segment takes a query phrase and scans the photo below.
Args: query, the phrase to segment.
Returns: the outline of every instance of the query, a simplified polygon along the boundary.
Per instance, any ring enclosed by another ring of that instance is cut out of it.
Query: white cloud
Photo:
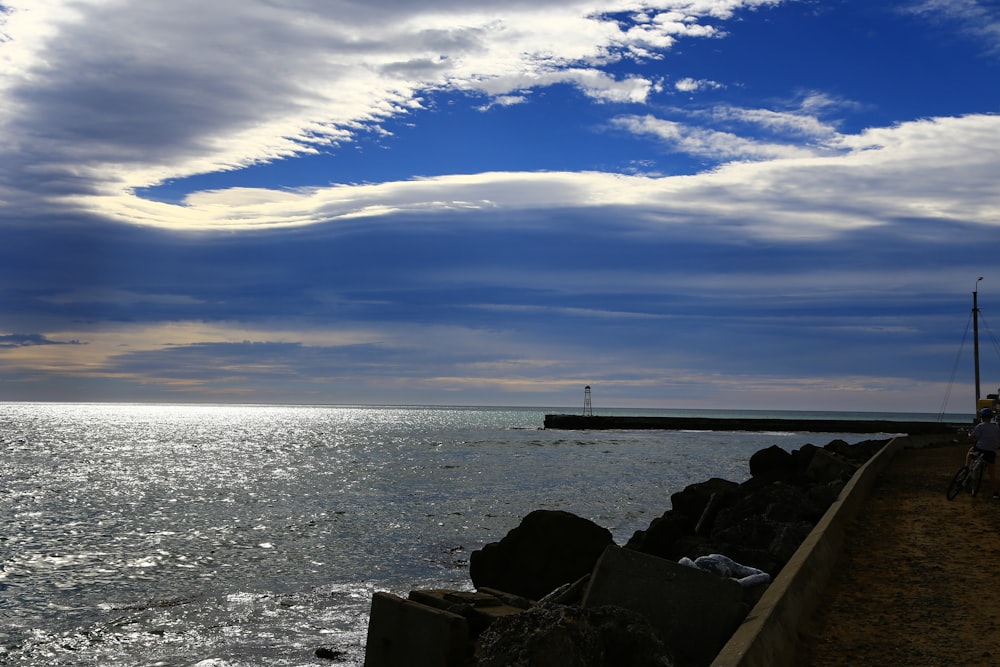
[[[645,116],[623,116],[614,121],[615,125],[629,132],[640,135],[650,135],[684,153],[724,161],[747,159],[757,160],[799,157],[806,157],[816,154],[813,150],[789,143],[763,142],[758,140],[746,138],[733,133],[700,128],[647,115]]]
[[[486,111],[495,106],[506,107],[518,105],[526,102],[528,99],[528,95],[500,95],[495,97],[487,104],[480,107],[480,110]]]
[[[477,81],[469,87],[488,94],[496,100],[510,97],[504,93],[514,90],[523,90],[563,83],[574,84],[587,95],[599,101],[644,103],[651,91],[659,85],[654,82],[638,77],[629,77],[619,80],[597,69],[573,68],[566,68],[558,70],[526,72],[508,76],[497,76],[485,81]]]
[[[718,89],[724,87],[720,83],[709,80],[696,80],[688,77],[678,80],[674,85],[675,89],[681,92],[695,92],[706,89]]]
[[[721,161],[778,159],[813,156],[845,152],[841,137],[835,124],[821,120],[819,114],[854,105],[819,93],[811,93],[801,101],[798,109],[784,110],[746,108],[722,104],[706,109],[687,109],[675,111],[690,118],[690,123],[661,119],[652,115],[619,117],[612,122],[618,127],[634,134],[654,136],[678,152]],[[676,89],[694,91],[703,87],[703,82],[682,79],[675,84]]]
[[[749,109],[727,106],[720,106],[713,109],[710,115],[715,120],[721,122],[736,122],[751,125],[769,132],[790,135],[797,139],[804,138],[823,141],[828,141],[837,137],[837,132],[834,127],[821,121],[814,116],[800,113],[777,111],[766,109]]]
[[[242,229],[344,222],[360,217],[391,219],[394,214],[434,213],[438,221],[449,211],[461,211],[463,225],[472,223],[471,212],[517,211],[589,207],[628,207],[634,214],[629,218],[663,224],[685,224],[695,219],[702,221],[699,228],[726,227],[728,235],[808,240],[828,238],[852,229],[898,223],[902,220],[944,221],[993,227],[1000,225],[1000,194],[994,186],[1000,152],[1000,116],[977,115],[913,122],[837,138],[843,150],[834,154],[783,144],[760,144],[728,134],[696,130],[650,117],[623,118],[618,122],[630,131],[646,133],[691,152],[739,160],[697,176],[655,177],[590,172],[498,173],[448,176],[388,183],[284,191],[238,188],[192,194],[182,206],[150,201],[131,196],[76,198],[72,203],[101,215],[140,224],[180,229]]]
[[[419,3],[341,1],[317,4],[230,0],[141,3],[94,0],[14,0],[3,27],[8,39],[0,45],[0,90],[6,102],[0,109],[0,145],[7,166],[0,174],[0,189],[38,193],[85,192],[114,193],[188,175],[231,169],[311,151],[318,145],[348,142],[357,131],[419,107],[422,92],[441,88],[482,92],[504,102],[514,101],[529,88],[563,82],[573,84],[597,100],[643,102],[658,83],[635,77],[614,77],[602,68],[628,55],[668,49],[676,39],[711,37],[715,29],[702,22],[727,18],[739,9],[776,4],[776,0],[644,0],[457,3],[447,0]],[[621,24],[622,15],[655,17],[646,23]]]

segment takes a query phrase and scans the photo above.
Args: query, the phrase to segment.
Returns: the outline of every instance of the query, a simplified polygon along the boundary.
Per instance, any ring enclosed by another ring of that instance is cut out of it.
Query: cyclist
[[[996,484],[995,467],[997,449],[1000,445],[1000,426],[993,421],[994,413],[990,408],[984,408],[979,411],[980,422],[972,430],[969,437],[974,444],[967,455],[967,465],[969,465],[975,452],[982,452],[985,460],[994,499],[1000,498]]]

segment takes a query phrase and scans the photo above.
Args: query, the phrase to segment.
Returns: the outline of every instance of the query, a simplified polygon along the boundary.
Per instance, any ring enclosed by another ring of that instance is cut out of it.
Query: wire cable
[[[965,329],[959,349],[954,362],[951,375],[937,420],[940,424],[943,420],[946,411],[957,372],[963,349],[968,336],[972,320],[972,313],[970,312],[969,318]]]

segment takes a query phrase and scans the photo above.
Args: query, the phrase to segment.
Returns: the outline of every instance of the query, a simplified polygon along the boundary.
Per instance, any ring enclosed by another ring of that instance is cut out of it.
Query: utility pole
[[[977,299],[978,283],[984,279],[980,275],[975,284],[973,294],[973,308],[974,350],[975,386],[976,412],[978,412],[979,401],[981,396],[980,385],[980,367],[979,350],[978,327],[978,303]]]

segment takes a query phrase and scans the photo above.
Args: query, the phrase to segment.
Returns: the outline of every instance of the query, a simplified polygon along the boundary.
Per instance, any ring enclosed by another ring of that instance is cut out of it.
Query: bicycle
[[[984,456],[982,452],[977,451],[969,464],[964,466],[957,472],[947,488],[946,496],[948,500],[952,500],[960,493],[966,489],[972,496],[976,496],[980,488],[985,467],[986,467]]]

